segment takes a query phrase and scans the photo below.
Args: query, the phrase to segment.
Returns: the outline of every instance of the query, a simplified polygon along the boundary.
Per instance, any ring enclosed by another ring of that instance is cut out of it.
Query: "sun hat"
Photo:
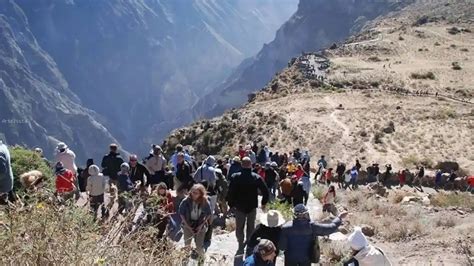
[[[350,246],[352,249],[357,251],[362,249],[368,245],[368,242],[360,227],[355,227],[354,230],[354,232],[349,235],[348,238],[348,242]]]
[[[261,215],[260,218],[260,223],[268,227],[278,227],[284,224],[286,222],[285,221],[282,214],[279,211],[275,210],[269,210],[268,212]]]
[[[63,142],[59,142],[57,145],[57,150],[61,150],[66,149],[69,147]]]

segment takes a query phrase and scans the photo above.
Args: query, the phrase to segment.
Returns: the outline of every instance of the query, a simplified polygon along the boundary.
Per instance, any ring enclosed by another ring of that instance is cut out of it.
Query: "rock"
[[[422,200],[422,198],[415,196],[405,196],[401,202],[401,204],[409,204],[411,202],[421,202]]]
[[[347,236],[340,232],[336,232],[336,233],[331,234],[329,237],[330,240],[335,241],[343,241],[347,240]]]
[[[463,211],[458,209],[457,212],[457,213],[461,215],[465,215],[466,213]]]
[[[422,198],[422,203],[424,206],[428,206],[432,203],[431,202],[428,196],[426,196]]]
[[[364,235],[367,235],[365,236],[371,237],[375,235],[375,231],[374,227],[373,227],[369,225],[363,224],[365,225],[361,225],[362,233],[363,231]]]

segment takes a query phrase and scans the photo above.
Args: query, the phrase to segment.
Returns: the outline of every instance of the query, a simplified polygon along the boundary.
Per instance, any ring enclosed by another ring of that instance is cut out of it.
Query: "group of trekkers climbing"
[[[245,257],[243,265],[274,265],[278,254],[283,250],[285,265],[308,265],[319,261],[319,248],[318,237],[335,233],[347,215],[345,211],[339,212],[335,205],[336,189],[357,189],[358,179],[362,167],[358,159],[350,169],[341,162],[337,162],[335,171],[330,167],[325,156],[321,156],[316,164],[318,168],[311,168],[310,152],[297,149],[290,153],[272,152],[268,146],[240,145],[233,156],[227,156],[217,159],[213,156],[207,156],[201,164],[181,144],[177,145],[168,162],[160,145],[153,145],[149,155],[140,162],[137,155],[131,154],[126,162],[120,154],[118,145],[111,144],[99,167],[89,158],[84,169],[77,168],[74,152],[64,143],[59,143],[54,161],[50,165],[54,168],[55,176],[56,194],[60,202],[73,201],[87,196],[92,214],[103,222],[109,217],[114,203],[118,202],[118,215],[130,214],[136,198],[143,207],[143,211],[134,222],[136,226],[149,225],[158,227],[157,239],[168,238],[177,241],[183,236],[185,247],[191,250],[193,239],[195,247],[193,255],[203,261],[205,253],[211,242],[215,220],[219,218],[235,217],[235,233],[238,243],[237,255]],[[369,244],[360,229],[356,228],[347,240],[353,251],[353,257],[348,263],[363,265],[391,265],[383,251]],[[311,220],[311,210],[307,207],[312,185],[329,186],[322,200],[323,210],[335,217],[330,224],[320,224]],[[8,149],[5,145],[0,143],[0,163],[2,201],[14,201],[13,180]],[[378,164],[374,163],[367,168],[367,182],[388,182],[392,169],[391,165],[386,165],[385,173],[381,173]],[[275,201],[291,204],[294,219],[286,221],[278,210],[268,210],[268,204]],[[401,187],[407,182],[408,170],[402,170],[399,174]],[[28,189],[40,188],[41,180],[36,180]],[[420,167],[416,176],[420,179],[424,176],[424,169]],[[259,205],[262,210],[256,227]],[[311,181],[310,172],[315,172],[315,180]],[[43,150],[35,149],[41,156]]]

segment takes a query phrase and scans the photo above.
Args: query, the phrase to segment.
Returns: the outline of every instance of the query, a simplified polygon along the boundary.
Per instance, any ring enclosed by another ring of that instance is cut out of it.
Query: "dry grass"
[[[434,195],[431,199],[431,204],[435,206],[442,207],[459,207],[474,210],[474,197],[469,193],[465,192],[461,192],[445,193],[441,192]]]

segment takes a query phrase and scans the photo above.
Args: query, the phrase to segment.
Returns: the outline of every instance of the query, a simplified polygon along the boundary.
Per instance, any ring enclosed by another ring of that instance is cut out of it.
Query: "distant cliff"
[[[286,67],[289,60],[304,51],[316,51],[329,46],[333,43],[340,41],[359,31],[367,22],[379,16],[394,10],[413,1],[401,1],[353,0],[300,0],[297,12],[278,30],[275,39],[269,44],[264,46],[257,55],[246,60],[221,84],[214,88],[208,96],[203,98],[194,107],[190,115],[198,117],[202,116],[211,117],[218,115],[230,108],[237,107],[246,102],[248,94],[261,88],[279,71]]]

